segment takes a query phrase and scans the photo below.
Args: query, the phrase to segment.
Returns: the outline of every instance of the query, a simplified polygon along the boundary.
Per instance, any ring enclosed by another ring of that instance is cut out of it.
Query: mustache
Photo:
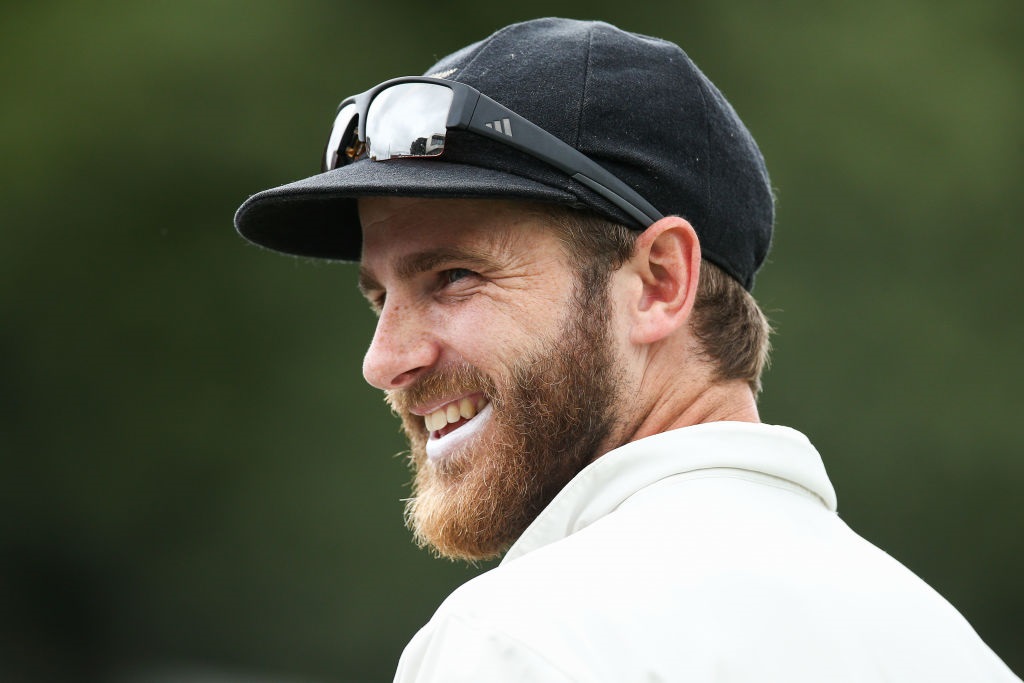
[[[411,407],[430,403],[440,398],[451,397],[466,393],[482,392],[488,400],[493,400],[496,393],[495,383],[481,371],[466,362],[435,370],[419,378],[411,385],[402,389],[385,391],[385,399],[392,411],[401,417],[409,415]]]

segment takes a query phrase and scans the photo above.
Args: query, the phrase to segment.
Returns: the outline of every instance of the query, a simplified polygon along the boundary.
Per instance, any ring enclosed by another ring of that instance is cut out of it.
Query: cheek
[[[505,366],[516,357],[535,351],[539,341],[551,340],[563,324],[566,308],[564,303],[535,306],[504,305],[490,302],[486,305],[467,306],[446,316],[444,321],[439,323],[443,325],[445,345],[469,362],[483,369],[492,366]]]

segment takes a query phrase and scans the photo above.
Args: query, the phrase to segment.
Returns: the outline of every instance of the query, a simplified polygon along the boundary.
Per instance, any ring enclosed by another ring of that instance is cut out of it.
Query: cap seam
[[[587,51],[584,62],[583,90],[579,106],[573,141],[571,143],[575,148],[579,149],[580,143],[580,136],[583,125],[584,112],[587,100],[590,82],[589,84],[591,69],[591,60],[593,43],[594,27],[589,27],[587,34]]]

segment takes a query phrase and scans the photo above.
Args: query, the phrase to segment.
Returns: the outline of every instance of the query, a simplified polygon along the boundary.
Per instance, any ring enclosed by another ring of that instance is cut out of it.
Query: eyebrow
[[[456,262],[481,270],[490,270],[499,266],[499,262],[491,252],[477,249],[461,247],[439,247],[434,249],[408,254],[398,259],[395,266],[395,274],[399,279],[404,280],[446,264]],[[359,272],[358,287],[364,295],[371,291],[384,289],[375,276],[366,266],[361,264]]]

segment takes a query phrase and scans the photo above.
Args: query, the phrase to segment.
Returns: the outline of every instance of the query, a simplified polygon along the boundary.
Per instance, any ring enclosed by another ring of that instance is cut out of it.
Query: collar
[[[716,468],[740,469],[783,479],[813,494],[831,511],[836,511],[836,496],[818,452],[804,435],[790,428],[756,423],[730,422],[714,422],[672,430],[635,441],[608,452],[586,467],[563,488],[527,529],[505,555],[502,564],[575,533],[611,512],[636,492],[666,477]]]

